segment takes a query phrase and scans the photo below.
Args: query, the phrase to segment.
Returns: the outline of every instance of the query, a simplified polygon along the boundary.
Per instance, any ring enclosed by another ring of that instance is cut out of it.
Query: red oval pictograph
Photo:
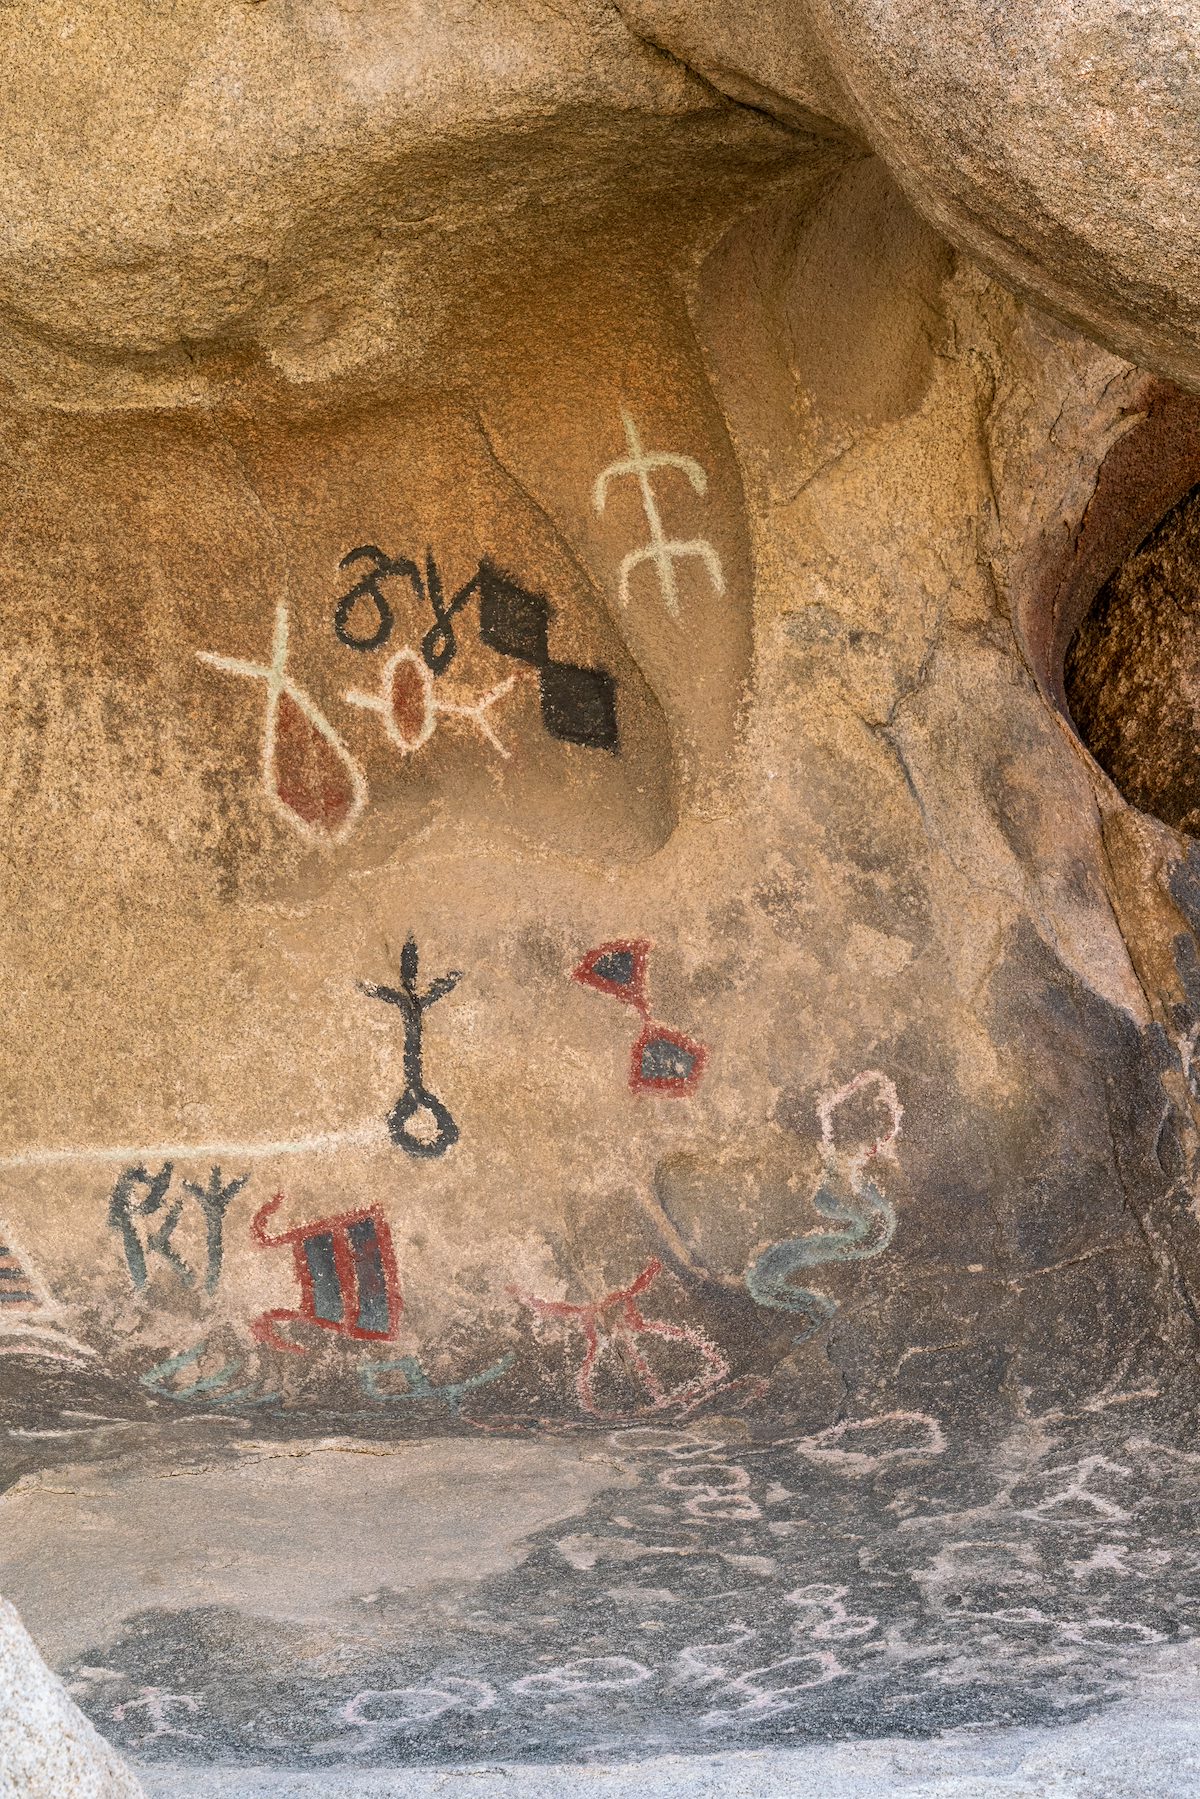
[[[393,659],[389,696],[392,721],[396,735],[404,746],[415,750],[430,736],[430,680],[422,664],[411,653]]]
[[[308,826],[334,835],[348,823],[356,808],[358,796],[341,751],[316,727],[286,689],[279,694],[275,719],[275,789],[280,802]]]
[[[270,662],[260,663],[207,651],[196,652],[199,660],[226,673],[266,683],[267,705],[261,763],[262,786],[273,809],[302,834],[323,844],[339,841],[348,833],[367,801],[367,785],[358,764],[313,699],[286,676],[289,640],[289,621],[286,603],[277,606]]]

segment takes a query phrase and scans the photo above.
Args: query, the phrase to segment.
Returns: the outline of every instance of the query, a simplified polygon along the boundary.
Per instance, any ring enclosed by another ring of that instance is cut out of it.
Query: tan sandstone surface
[[[534,0],[21,0],[0,9],[0,967],[6,1004],[0,1111],[0,1576],[93,1717],[148,1759],[382,1766],[389,1757],[530,1761],[777,1740],[1046,1720],[1122,1696],[1122,1665],[1188,1632],[1199,1237],[1200,862],[1195,847],[1191,495],[1200,479],[1193,182],[1196,27],[1186,9],[1118,5]],[[288,1594],[312,1564],[311,1612],[279,1600],[265,1541],[281,1533]],[[376,1459],[343,1505],[324,1481]]]

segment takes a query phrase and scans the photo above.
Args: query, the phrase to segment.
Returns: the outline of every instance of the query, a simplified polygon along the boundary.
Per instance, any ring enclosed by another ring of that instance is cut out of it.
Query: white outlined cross
[[[344,742],[309,695],[285,675],[289,641],[289,618],[286,604],[281,602],[276,609],[270,664],[262,664],[205,651],[196,652],[199,660],[226,673],[267,682],[267,701],[262,748],[262,784],[271,808],[293,829],[314,843],[337,843],[348,837],[367,801],[368,791],[365,777]],[[316,738],[321,739],[337,760],[344,780],[340,795],[323,780],[319,793],[279,767],[280,711],[285,706],[292,708]]]

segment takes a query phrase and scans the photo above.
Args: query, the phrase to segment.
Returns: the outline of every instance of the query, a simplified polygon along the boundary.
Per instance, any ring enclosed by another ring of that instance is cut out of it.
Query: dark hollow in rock
[[[1128,800],[1177,829],[1200,835],[1200,486],[1189,491],[1104,584],[1068,647],[1063,682],[1071,717],[1086,746]]]

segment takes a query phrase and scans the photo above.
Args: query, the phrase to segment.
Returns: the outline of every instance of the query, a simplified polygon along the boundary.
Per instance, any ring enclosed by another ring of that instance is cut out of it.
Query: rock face
[[[517,1758],[708,1743],[703,1732],[926,1730],[1102,1704],[1123,1644],[1147,1656],[1193,1625],[1195,1364],[1200,1311],[1200,904],[1193,611],[1200,425],[1195,218],[1195,27],[1178,8],[912,0],[432,0],[21,0],[0,8],[0,978],[0,1575],[101,1722],[146,1756],[364,1765],[424,1752]],[[64,1706],[9,1625],[18,1707]],[[105,1540],[120,1583],[72,1601]]]
[[[7,1799],[141,1799],[142,1787],[70,1699],[61,1683],[46,1666],[13,1607],[0,1599],[0,1792]]]
[[[375,394],[417,376],[445,389],[465,322],[497,312],[497,290],[541,290],[565,247],[604,222],[618,236],[657,199],[661,250],[688,237],[730,178],[741,184],[786,154],[786,135],[762,117],[725,104],[701,78],[640,42],[602,0],[567,6],[474,0],[408,13],[390,1],[245,5],[53,0],[48,7],[8,6],[0,23],[6,129],[0,149],[6,229],[0,264],[7,383],[40,402],[92,408],[197,404],[248,360],[279,371],[287,387],[323,382],[322,413],[354,369]],[[73,118],[70,134],[43,131],[48,116]]]
[[[1124,352],[1192,386],[1200,373],[1196,288],[1198,245],[1195,226],[1196,104],[1200,65],[1200,26],[1191,8],[1135,8],[1116,0],[991,0],[967,8],[947,0],[807,0],[806,12],[827,65],[833,68],[861,129],[931,219],[999,272]]]
[[[1200,474],[1196,404],[1160,376],[1191,376],[1188,232],[1160,198],[1187,110],[1187,41],[1094,20],[1086,57],[1075,11],[896,7],[763,8],[761,20],[636,0],[623,7],[277,7],[45,6],[4,12],[6,226],[0,260],[7,387],[0,435],[4,870],[0,962],[9,999],[0,1177],[0,1370],[16,1429],[48,1429],[78,1409],[127,1422],[217,1410],[275,1428],[387,1435],[543,1431],[714,1413],[749,1431],[818,1430],[899,1408],[961,1435],[1134,1383],[1189,1388],[1197,1302],[1197,868],[1182,811],[1147,819],[1108,779],[1070,725],[1063,657],[1096,596]],[[1012,294],[946,238],[1147,363],[1136,367]],[[1144,68],[1159,137],[1105,122]],[[70,138],[37,128],[51,97],[81,123]],[[1068,118],[1091,159],[1085,177],[1063,153]]]

